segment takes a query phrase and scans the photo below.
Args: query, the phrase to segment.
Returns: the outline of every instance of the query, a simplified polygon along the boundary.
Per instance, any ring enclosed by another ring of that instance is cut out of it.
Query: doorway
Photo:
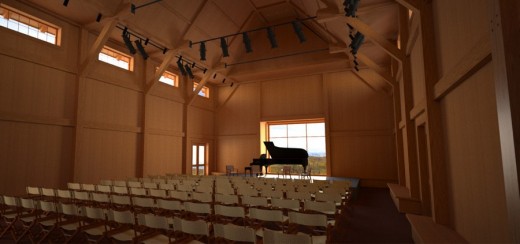
[[[208,150],[207,149],[207,144],[197,143],[199,144],[193,144],[192,147],[192,175],[205,175],[206,170]]]

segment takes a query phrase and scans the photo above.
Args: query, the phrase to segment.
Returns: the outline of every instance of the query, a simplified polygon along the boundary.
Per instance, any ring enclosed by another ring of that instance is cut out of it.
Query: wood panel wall
[[[433,216],[443,220],[441,224],[448,225],[469,242],[511,242],[511,236],[508,232],[508,217],[501,159],[495,91],[492,64],[486,55],[491,55],[490,41],[491,31],[489,24],[491,17],[489,1],[485,0],[473,1],[469,0],[457,1],[432,1],[434,33],[435,40],[431,43],[436,47],[434,57],[439,68],[435,70],[424,66],[425,50],[430,48],[422,44],[429,42],[419,35],[411,51],[414,108],[410,111],[405,111],[405,115],[414,118],[416,126],[437,122],[434,118],[428,118],[426,111],[432,107],[440,105],[442,134],[438,136],[427,132],[428,149],[435,143],[443,143],[446,168],[435,168],[445,177],[447,189],[442,192],[431,190],[441,186],[438,181],[420,182],[416,184],[427,184],[434,199],[443,198],[450,210],[443,216]],[[410,176],[419,174],[406,165],[406,187],[411,188]],[[427,80],[432,78],[432,73],[438,76],[434,91],[428,91]],[[430,179],[432,178],[432,170],[438,162],[431,162],[432,155],[428,150]],[[417,145],[410,144],[405,140],[404,150],[417,150]],[[438,93],[439,88],[443,88],[443,93]],[[428,11],[424,8],[419,11]],[[432,30],[420,30],[423,32]],[[428,5],[419,4],[423,7]]]
[[[5,39],[0,46],[0,135],[0,194],[24,194],[26,185],[65,188],[67,182],[96,183],[103,179],[122,179],[130,177],[184,172],[182,165],[191,163],[191,146],[187,145],[187,152],[182,152],[182,136],[188,136],[187,143],[198,142],[207,142],[213,155],[214,115],[216,96],[214,92],[210,99],[196,97],[191,106],[185,106],[183,91],[160,83],[145,96],[143,91],[161,62],[150,59],[146,61],[136,54],[134,71],[127,71],[95,60],[91,72],[79,79],[78,64],[83,62],[86,54],[97,38],[97,34],[88,32],[73,23],[48,14],[18,1],[8,0],[3,3],[62,27],[63,32],[61,46],[58,47],[0,27],[0,35]],[[77,100],[80,93],[84,95],[82,110],[77,110]],[[106,45],[124,52],[125,48],[108,41]],[[183,123],[189,124],[188,131],[183,131]],[[187,87],[193,86],[192,81],[187,80]],[[86,86],[77,85],[81,79]],[[191,169],[187,166],[185,173],[191,173]],[[176,72],[176,68],[170,67],[169,71]],[[78,112],[79,126],[75,119]],[[187,162],[182,162],[184,153]],[[212,93],[214,88],[209,85]]]
[[[510,241],[507,231],[507,216],[498,131],[498,125],[492,65],[488,64],[480,69],[442,99],[443,118],[447,161],[448,182],[453,228],[467,240],[471,242],[506,242]],[[436,39],[437,55],[439,66],[439,77],[443,78],[456,71],[459,63],[465,61],[479,42],[490,42],[490,30],[488,26],[490,17],[489,4],[487,0],[466,1],[435,1],[433,6],[436,26]]]

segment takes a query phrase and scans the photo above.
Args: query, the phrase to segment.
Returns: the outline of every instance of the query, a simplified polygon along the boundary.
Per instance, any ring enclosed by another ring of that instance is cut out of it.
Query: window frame
[[[57,25],[41,19],[37,17],[2,3],[0,3],[0,16],[6,20],[6,26],[0,25],[2,27],[28,37],[50,44],[54,46],[61,46],[62,28]],[[17,29],[9,27],[9,21],[12,21],[16,23]],[[47,41],[48,36],[53,34],[54,38],[54,42]],[[25,25],[27,32],[21,31],[20,28],[21,25]],[[40,34],[46,35],[46,39],[44,40],[40,38]],[[31,30],[36,32],[35,36],[31,35]]]
[[[159,79],[159,82],[166,85],[174,87],[179,87],[179,75],[176,74],[167,70],[165,70]],[[164,75],[171,76],[175,78],[170,80],[173,80],[173,85],[165,82],[166,81],[160,80],[164,78],[163,77],[167,79],[169,78]],[[159,68],[160,67],[156,67],[156,72]]]
[[[319,175],[314,168],[312,174],[315,175],[325,176],[328,175],[329,168],[327,154],[327,136],[325,120],[324,118],[319,118],[315,119],[292,120],[276,121],[268,121],[262,122],[265,131],[265,135],[264,139],[268,141],[272,141],[271,137],[270,126],[275,125],[284,125],[305,124],[305,139],[306,143],[305,148],[308,152],[308,138],[312,138],[323,137],[325,141],[325,172],[319,172]],[[307,127],[308,124],[314,124],[316,123],[323,123],[325,127],[323,136],[308,136]],[[285,137],[273,137],[276,138],[287,138],[287,142],[289,139],[289,132],[287,129]],[[277,173],[272,171],[270,166],[267,173],[273,174]],[[264,148],[266,155],[270,158],[269,154],[262,144],[262,148]],[[300,138],[303,136],[293,137],[294,138]],[[285,148],[288,148],[288,142],[287,145]],[[277,146],[279,145],[274,145]]]
[[[199,92],[197,94],[198,96],[203,97],[209,99],[210,97],[210,90],[207,86],[203,86]],[[193,82],[194,85],[193,90],[194,91],[196,90],[199,84],[199,82]]]
[[[105,44],[98,54],[98,61],[114,66],[121,69],[133,72],[134,68],[134,57],[125,53],[110,47],[106,45]],[[100,56],[102,54],[111,58],[118,59],[118,60],[122,57],[129,60],[127,61],[129,62],[124,61],[128,64],[128,69],[122,67],[113,63],[101,59]]]

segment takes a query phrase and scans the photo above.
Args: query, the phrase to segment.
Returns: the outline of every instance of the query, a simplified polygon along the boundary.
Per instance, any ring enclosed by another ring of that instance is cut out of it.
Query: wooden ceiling
[[[170,49],[178,49],[178,53],[202,66],[217,70],[221,77],[225,76],[238,82],[322,71],[350,69],[352,63],[346,52],[335,53],[328,51],[331,46],[347,47],[350,42],[348,29],[345,23],[338,21],[320,23],[315,19],[303,21],[302,29],[307,41],[303,43],[299,42],[290,24],[281,25],[274,28],[279,47],[271,49],[265,29],[249,33],[253,52],[246,54],[241,34],[227,38],[230,56],[223,58],[219,40],[206,42],[207,61],[199,61],[199,44],[189,48],[187,41],[197,42],[232,34],[316,16],[318,10],[331,6],[336,6],[339,13],[343,12],[342,0],[163,0],[137,9],[134,15],[130,11],[130,4],[141,6],[154,0],[70,0],[66,7],[61,0],[23,0],[30,4],[38,6],[74,22],[94,32],[99,32],[106,23],[106,19],[112,16],[119,16],[119,26],[127,26],[131,32],[148,38],[153,42]],[[390,42],[395,43],[398,37],[398,6],[395,0],[361,0],[357,14],[359,19]],[[390,63],[390,56],[380,47],[366,40],[359,50],[379,65],[388,68]],[[145,48],[152,58],[161,61],[164,56],[161,50],[148,44]],[[111,40],[123,43],[121,36],[122,30],[115,28],[111,34]],[[103,17],[100,22],[96,22],[96,18],[100,12]],[[220,79],[209,81],[218,84]]]

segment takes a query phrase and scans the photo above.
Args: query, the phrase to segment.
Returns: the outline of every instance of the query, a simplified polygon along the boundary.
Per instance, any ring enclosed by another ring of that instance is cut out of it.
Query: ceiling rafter
[[[195,90],[189,95],[187,103],[186,102],[187,106],[190,106],[193,102],[197,96],[197,95],[206,84],[208,82],[209,78],[215,74],[215,70],[211,69],[204,74]]]
[[[415,12],[420,12],[420,0],[397,0],[395,1],[407,8]]]
[[[317,19],[313,19],[309,21],[313,27],[318,29],[318,31],[327,36],[327,44],[331,44],[344,43],[344,41],[342,40],[333,33],[331,32],[322,25],[315,20]],[[303,14],[308,17],[310,17],[302,8],[294,3],[290,0],[287,1],[292,5],[292,6],[295,10],[302,14]],[[320,36],[319,33],[318,36]]]
[[[257,7],[252,1],[253,0],[248,0],[248,2],[256,13],[261,17],[264,23],[264,24],[268,24],[269,22],[265,16],[263,16],[259,9]]]
[[[94,62],[97,58],[99,53],[109,38],[111,33],[115,28],[120,18],[128,16],[128,13],[124,11],[131,6],[127,3],[125,4],[121,4],[118,9],[117,14],[109,18],[105,19],[103,28],[90,49],[85,60],[81,65],[79,71],[80,76],[86,76],[91,69]]]
[[[332,21],[341,21],[352,26],[357,30],[365,35],[368,39],[372,40],[375,44],[381,47],[386,52],[391,56],[401,62],[404,56],[404,52],[397,48],[397,46],[378,33],[374,31],[371,27],[360,20],[356,18],[344,16],[345,15],[335,12],[329,8],[330,9],[322,9],[317,12],[318,17],[317,22],[324,23]]]

